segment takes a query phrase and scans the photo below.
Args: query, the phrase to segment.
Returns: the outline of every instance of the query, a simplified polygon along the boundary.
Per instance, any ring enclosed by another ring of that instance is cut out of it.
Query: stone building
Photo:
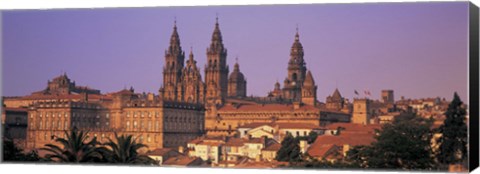
[[[370,123],[370,119],[372,118],[371,107],[371,106],[372,101],[369,99],[364,98],[366,99],[354,99],[353,104],[353,110],[352,119],[352,123],[359,124],[363,124],[365,125]]]
[[[382,102],[386,104],[394,104],[395,100],[394,102],[394,91],[392,90],[382,90],[381,92]]]
[[[247,85],[246,78],[240,70],[238,61],[229,77],[229,67],[227,63],[227,50],[223,43],[222,36],[217,18],[212,35],[211,42],[206,51],[205,77],[202,82],[201,70],[197,65],[192,48],[186,60],[175,21],[168,48],[164,51],[163,84],[159,87],[158,95],[135,93],[134,88],[126,89],[113,93],[103,94],[98,90],[83,86],[78,86],[67,77],[66,73],[49,81],[46,89],[21,97],[3,97],[6,107],[17,108],[24,108],[28,110],[28,116],[27,147],[32,148],[40,147],[47,143],[52,143],[53,137],[63,137],[65,132],[74,128],[82,130],[88,130],[91,137],[98,137],[101,142],[113,137],[114,133],[134,135],[141,142],[148,145],[150,149],[169,147],[185,146],[187,142],[203,134],[222,135],[232,135],[239,126],[252,123],[286,123],[311,124],[318,126],[335,122],[349,122],[351,117],[348,113],[333,111],[322,108],[324,104],[317,101],[317,85],[310,70],[307,71],[303,48],[297,30],[290,52],[287,69],[287,77],[284,82],[283,87],[277,82],[273,91],[266,97],[247,97]],[[338,92],[339,99],[330,101],[342,104],[342,98]]]
[[[91,138],[96,137],[100,142],[104,142],[113,137],[115,133],[122,134],[133,135],[140,142],[147,145],[149,149],[153,149],[167,147],[172,147],[185,146],[187,142],[203,134],[204,126],[204,108],[201,104],[187,103],[183,103],[159,100],[158,96],[151,94],[146,96],[134,93],[133,87],[129,90],[125,89],[118,92],[107,94],[90,94],[86,93],[78,94],[71,94],[72,90],[64,93],[66,95],[57,95],[45,94],[43,95],[33,94],[24,98],[34,101],[24,107],[29,116],[25,115],[28,123],[28,128],[26,132],[26,145],[27,149],[32,149],[42,147],[48,143],[55,143],[53,138],[58,137],[65,138],[65,132],[75,128],[79,130],[88,131]],[[9,118],[13,118],[11,114]]]
[[[343,107],[344,109],[345,102],[344,98],[341,95],[338,89],[339,88],[336,88],[332,95],[327,97],[326,100],[326,108],[328,109],[340,111]]]

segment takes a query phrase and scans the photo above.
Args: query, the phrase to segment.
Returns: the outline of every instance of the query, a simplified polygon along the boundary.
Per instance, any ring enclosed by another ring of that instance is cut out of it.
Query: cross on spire
[[[299,33],[298,22],[296,25],[296,31],[295,40],[298,41],[299,41]]]

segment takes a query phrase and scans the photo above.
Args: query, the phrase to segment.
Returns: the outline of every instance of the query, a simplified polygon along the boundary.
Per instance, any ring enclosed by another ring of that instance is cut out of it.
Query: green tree
[[[5,138],[4,139],[2,146],[3,144],[3,161],[24,161],[22,162],[28,161],[32,162],[37,161],[41,160],[40,159],[37,153],[34,151],[29,152],[25,154],[21,148],[18,148],[12,140]]]
[[[467,158],[467,143],[468,139],[467,135],[467,126],[465,122],[466,115],[466,111],[460,98],[455,91],[453,99],[449,105],[447,110],[445,113],[446,118],[444,121],[444,125],[440,126],[439,130],[442,135],[437,142],[440,144],[439,151],[437,155],[437,159],[442,163],[447,164],[455,164],[460,163]]]
[[[19,157],[21,153],[21,149],[15,146],[14,142],[6,138],[4,138],[3,141],[3,161],[18,161]]]
[[[76,129],[72,129],[70,133],[65,132],[67,137],[66,139],[62,138],[56,138],[54,142],[61,144],[61,147],[53,144],[46,144],[45,147],[40,149],[50,153],[44,156],[48,160],[70,163],[100,162],[103,156],[100,154],[98,146],[99,144],[96,140],[96,138],[94,138],[89,141],[87,140],[89,139],[88,132],[78,131]]]
[[[137,143],[135,139],[130,135],[127,136],[123,135],[119,136],[115,133],[115,141],[109,138],[109,142],[105,143],[105,147],[102,152],[103,156],[104,156],[106,161],[111,163],[130,164],[148,164],[152,165],[157,164],[154,160],[147,156],[139,154],[138,150],[147,147],[145,144]]]
[[[377,168],[400,169],[413,169],[417,170],[424,169],[433,169],[434,165],[430,143],[432,135],[432,131],[429,129],[432,123],[431,120],[425,119],[417,116],[413,113],[406,113],[399,116],[390,124],[385,124],[379,132],[376,138],[377,141],[370,146],[365,146],[355,147],[347,153],[347,159],[351,160],[351,162],[364,168]]]
[[[312,144],[317,138],[318,137],[318,133],[317,133],[313,131],[312,131],[308,134],[307,139],[308,144]]]
[[[287,134],[281,143],[281,147],[277,152],[276,159],[277,161],[294,162],[298,162],[302,160],[302,158],[299,145],[299,141],[298,139],[293,137],[290,133],[287,133]]]

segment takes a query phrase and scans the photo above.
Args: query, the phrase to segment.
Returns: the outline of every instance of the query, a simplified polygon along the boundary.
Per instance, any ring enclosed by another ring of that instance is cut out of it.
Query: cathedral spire
[[[215,27],[212,36],[210,47],[210,51],[223,51],[224,45],[223,46],[223,41],[221,33],[219,26],[218,19],[218,14],[216,18]]]
[[[170,40],[170,44],[167,53],[172,54],[178,54],[182,53],[182,50],[180,44],[180,40],[179,35],[177,29],[176,20],[175,18],[173,30]]]
[[[192,61],[193,61],[193,56],[194,58],[193,53],[193,47],[190,47],[189,60]]]

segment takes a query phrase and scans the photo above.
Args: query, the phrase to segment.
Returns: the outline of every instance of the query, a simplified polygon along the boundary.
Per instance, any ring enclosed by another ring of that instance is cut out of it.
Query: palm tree
[[[65,130],[66,139],[57,137],[54,141],[60,143],[63,147],[58,146],[53,144],[45,144],[46,147],[40,149],[51,153],[49,153],[44,157],[48,160],[62,162],[78,163],[89,162],[96,162],[101,161],[102,157],[98,147],[99,143],[97,142],[96,137],[87,142],[88,137],[89,139],[88,132],[78,131],[74,127],[69,134]]]
[[[130,164],[143,164],[152,165],[156,164],[154,160],[147,156],[139,154],[138,150],[147,146],[143,144],[135,142],[137,141],[130,135],[125,136],[125,135],[118,136],[115,132],[115,136],[116,142],[109,138],[109,142],[105,143],[105,148],[102,149],[104,150],[102,153],[107,161],[111,163]]]

